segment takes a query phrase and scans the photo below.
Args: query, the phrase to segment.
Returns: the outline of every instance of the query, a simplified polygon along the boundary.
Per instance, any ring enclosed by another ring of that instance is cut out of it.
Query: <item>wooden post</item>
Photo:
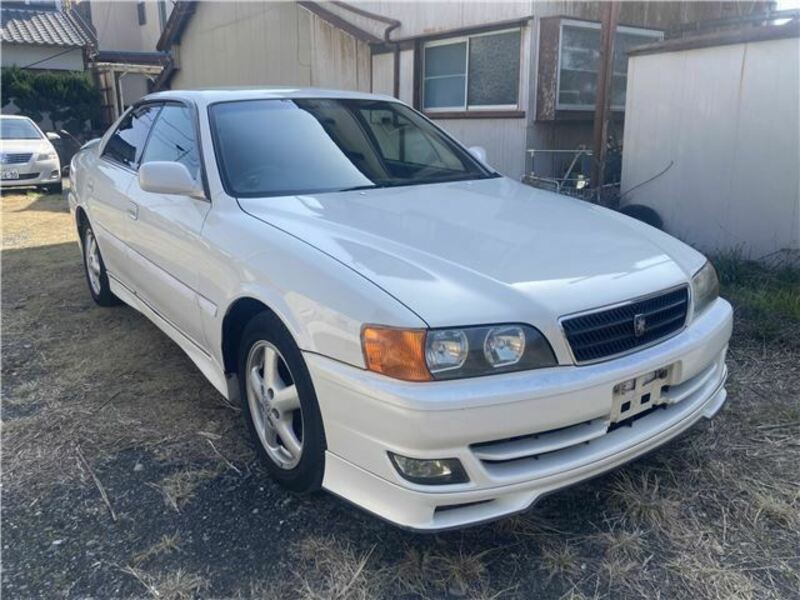
[[[608,135],[608,127],[610,112],[610,98],[613,75],[614,40],[620,9],[620,2],[615,0],[602,3],[603,13],[601,25],[600,53],[598,69],[596,103],[595,107],[593,141],[593,164],[591,185],[597,190],[596,196],[598,199],[604,182],[606,150]]]

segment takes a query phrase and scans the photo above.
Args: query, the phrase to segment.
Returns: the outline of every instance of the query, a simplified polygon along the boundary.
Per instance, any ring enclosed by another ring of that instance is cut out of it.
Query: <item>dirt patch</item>
[[[254,459],[238,412],[226,404],[176,346],[130,307],[105,309],[92,305],[83,276],[74,229],[62,198],[32,194],[3,196],[2,303],[3,551],[2,590],[7,597],[314,598],[656,598],[800,598],[800,347],[793,310],[799,290],[790,276],[737,271],[730,288],[737,303],[737,331],[730,350],[730,400],[721,414],[651,455],[612,474],[549,497],[524,514],[492,524],[440,535],[417,535],[396,529],[324,493],[300,498],[274,485]],[[778,287],[779,295],[748,292],[751,275]],[[782,326],[763,334],[762,321],[777,309]]]

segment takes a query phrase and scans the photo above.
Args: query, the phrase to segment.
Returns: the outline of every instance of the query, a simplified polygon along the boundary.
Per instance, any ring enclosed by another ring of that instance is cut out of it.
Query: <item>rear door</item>
[[[95,168],[88,176],[85,184],[91,223],[100,247],[107,270],[111,276],[130,286],[131,268],[126,246],[128,224],[133,216],[133,208],[127,193],[135,177],[136,169],[153,123],[160,109],[160,104],[147,104],[130,110],[119,123],[115,130],[106,140]]]
[[[138,295],[157,312],[199,347],[205,348],[198,303],[203,301],[197,293],[199,269],[207,262],[207,248],[201,238],[201,230],[212,204],[207,200],[172,194],[149,193],[141,189],[138,179],[134,179],[129,190],[130,201],[135,205],[136,218],[129,221],[128,237],[132,261],[135,267],[131,275]],[[194,108],[177,102],[166,102],[153,126],[141,159],[141,164],[153,161],[167,161],[183,163],[198,183],[203,181]]]

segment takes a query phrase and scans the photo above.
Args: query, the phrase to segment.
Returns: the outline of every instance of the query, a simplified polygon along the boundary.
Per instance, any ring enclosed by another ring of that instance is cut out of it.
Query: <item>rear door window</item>
[[[139,164],[146,140],[155,119],[161,109],[160,105],[151,104],[134,109],[126,115],[106,144],[102,156],[126,166],[135,169]]]

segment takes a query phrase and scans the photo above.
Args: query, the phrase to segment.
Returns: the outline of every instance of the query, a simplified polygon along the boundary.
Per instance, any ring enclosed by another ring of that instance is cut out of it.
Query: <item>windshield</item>
[[[344,99],[275,99],[217,103],[211,106],[210,114],[220,166],[228,192],[237,196],[268,196],[352,190],[483,178],[495,176],[429,122],[410,109],[400,104],[386,101]]]
[[[0,119],[0,139],[8,140],[23,139],[40,139],[41,135],[39,131],[31,121],[24,119]]]

